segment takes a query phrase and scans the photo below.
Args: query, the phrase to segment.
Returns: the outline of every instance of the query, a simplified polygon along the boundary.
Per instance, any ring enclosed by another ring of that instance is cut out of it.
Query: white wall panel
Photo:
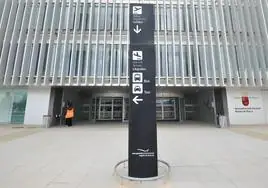
[[[29,125],[42,125],[43,121],[43,115],[48,115],[49,106],[49,102],[50,98],[51,88],[29,88],[28,90],[26,107],[25,111],[25,115],[24,124]]]
[[[268,124],[266,116],[267,112],[267,93],[263,94],[261,90],[262,89],[252,89],[246,88],[242,89],[228,88],[227,91],[227,99],[229,116],[230,124],[233,125],[257,125]],[[248,106],[247,104],[243,104],[242,97],[248,97],[249,102]]]

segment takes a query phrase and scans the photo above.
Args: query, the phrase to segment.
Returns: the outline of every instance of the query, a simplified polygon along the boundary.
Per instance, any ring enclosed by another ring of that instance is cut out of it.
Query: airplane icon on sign
[[[134,60],[138,61],[143,60],[143,52],[141,51],[133,51],[132,54],[132,60]]]
[[[133,14],[142,14],[142,6],[133,6]]]

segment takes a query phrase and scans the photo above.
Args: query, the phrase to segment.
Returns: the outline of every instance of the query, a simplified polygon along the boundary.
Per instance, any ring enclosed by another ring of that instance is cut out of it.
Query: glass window
[[[181,74],[182,65],[180,64],[182,64],[180,55],[181,55],[180,51],[180,47],[179,45],[175,45],[175,54],[176,68],[175,72],[177,77],[183,76]]]
[[[213,18],[212,9],[213,8],[209,7],[205,9],[203,9],[204,16],[203,23],[204,31],[211,31],[215,30],[213,28]]]
[[[207,57],[205,57],[206,55],[206,51],[205,53],[206,48],[205,46],[201,46],[199,45],[198,47],[199,59],[200,75],[201,76],[205,76],[205,72],[207,68],[205,63],[209,63],[207,61]]]
[[[221,66],[220,62],[221,64],[220,60],[220,56],[218,47],[215,45],[213,46],[214,50],[214,57],[215,63],[216,77],[220,77]]]
[[[110,72],[111,60],[111,44],[107,44],[106,47],[105,54],[106,52],[105,59],[105,65],[104,63],[105,68],[104,72],[104,76],[110,76]]]
[[[48,9],[47,10],[48,15],[47,13],[46,15],[47,17],[45,21],[47,23],[44,23],[48,25],[48,28],[47,26],[49,32],[51,29],[52,23],[51,25],[52,21],[52,17],[55,4],[54,4]],[[44,27],[45,29],[45,24]]]
[[[100,19],[99,18],[100,6],[99,8],[98,3],[95,3],[93,13],[92,24],[93,22],[92,28],[93,32],[95,30],[97,30],[98,23]]]
[[[168,69],[168,76],[170,77],[174,76],[174,70],[173,55],[173,50],[172,45],[168,45],[167,48],[167,59],[168,67],[167,65]]]
[[[9,61],[12,62],[10,66],[9,64],[10,67],[10,71],[11,69],[13,71],[15,63],[16,56],[15,55],[17,52],[18,44],[16,43],[14,48],[13,51],[14,53],[12,54],[14,54],[11,60]],[[1,56],[1,48],[0,50],[0,58]]]
[[[113,58],[112,69],[113,71],[112,76],[118,76],[118,67],[119,57],[120,59],[119,54],[119,45],[117,44],[115,44],[113,48],[114,48],[113,56],[114,60]]]
[[[112,18],[113,14],[113,9],[112,5],[109,4],[108,6],[107,15],[107,30],[112,30],[112,24],[113,16]]]
[[[189,5],[187,6],[188,12],[187,10],[188,14],[188,20],[189,32],[193,32],[193,18],[194,20],[193,15],[193,11],[191,6]]]
[[[230,53],[226,51],[223,45],[221,45],[220,47],[220,51],[221,55],[220,53],[221,56],[220,56],[222,60],[222,65],[223,63],[222,70],[223,76],[226,77],[226,71],[228,66],[228,62],[227,55]]]
[[[44,11],[41,24],[41,30],[42,32],[44,28],[45,18],[47,14],[46,15],[47,9],[47,3],[45,3]]]
[[[95,63],[96,65],[95,60],[96,50],[96,46],[97,45],[93,44],[91,46],[91,55],[90,60],[91,58],[89,69],[90,75],[93,76],[94,75]]]
[[[70,15],[68,16],[70,16],[69,21],[70,24],[69,28],[72,32],[73,30],[75,25],[75,21],[76,17],[75,18],[76,10],[76,5],[75,3],[71,9]]]
[[[55,70],[55,75],[53,76],[59,76],[61,73],[63,65],[64,53],[64,44],[60,43],[62,44],[58,44],[58,51],[56,59],[57,59],[56,64],[55,63],[57,70]]]
[[[178,5],[173,5],[172,9],[173,7],[173,15],[172,16],[174,20],[173,21],[173,27],[174,31],[178,31],[178,26],[179,12],[177,6]]]
[[[91,26],[92,28],[92,24],[90,26],[90,20],[91,22],[92,23],[94,23],[95,16],[94,13],[94,8],[97,8],[93,5],[93,8],[91,3],[88,3],[87,6],[86,14],[86,18],[85,23],[86,21],[85,28],[87,31],[88,31]],[[82,20],[82,14],[80,19],[80,20]],[[81,25],[82,25],[82,21],[81,21]]]
[[[166,70],[167,72],[166,67],[166,62],[165,57],[166,59],[166,53],[165,55],[166,50],[164,45],[160,45],[160,62],[159,60],[160,66],[160,75],[161,77],[166,76]]]
[[[22,124],[24,123],[25,109],[26,107],[27,95],[26,91],[14,91],[13,94],[13,103],[12,107],[11,122],[13,124],[17,123]]]
[[[123,7],[123,30],[128,30],[128,6],[124,4]]]
[[[51,13],[53,13],[53,22],[52,21],[53,26],[57,32],[59,28],[60,13],[60,9],[59,5],[56,5],[55,10],[54,8],[54,13],[53,11],[53,9]]]
[[[0,21],[1,19],[2,16],[5,3],[5,1],[0,1]]]
[[[67,7],[63,8],[65,7],[62,8],[60,16],[61,14],[62,18],[61,16],[61,23],[63,32],[65,29],[66,31],[68,19],[68,13],[70,8],[68,5]],[[63,10],[63,14],[62,12]]]
[[[74,61],[75,63],[75,76],[79,75],[78,74],[79,68],[79,60],[80,48],[80,44],[76,44],[76,52]]]
[[[105,29],[105,4],[101,4],[99,15],[98,20],[99,18],[99,25],[98,29],[102,31]]]
[[[86,71],[87,61],[86,63],[87,51],[88,45],[86,44],[84,44],[82,53],[81,56],[82,54],[81,60],[80,64],[81,62],[81,75],[84,76],[85,76]]]
[[[28,55],[29,59],[30,60],[27,59],[24,63],[24,73],[23,74],[28,76],[29,74],[30,65],[31,61],[30,62],[31,57],[30,59],[33,49],[33,44],[29,44],[29,47],[27,44],[27,48],[30,48],[26,51],[29,52],[27,54],[25,53],[26,58]]]
[[[191,58],[191,62],[188,62],[189,66],[189,70],[190,68],[192,72],[192,76],[195,77],[196,75],[196,68],[194,54],[195,56],[194,52],[195,54],[194,47],[192,44],[190,47],[190,51],[189,51]]]
[[[45,47],[44,58],[45,59],[41,60],[41,58],[39,63],[42,61],[43,61],[42,64],[43,66],[41,72],[42,70],[42,75],[45,75],[45,72],[47,64],[48,54],[49,44],[45,44]],[[40,45],[40,49],[38,50],[41,50],[41,43]],[[41,52],[39,52],[38,56],[39,56]]]
[[[40,6],[35,6],[33,10],[32,19],[31,17],[32,21],[32,26],[34,29],[35,30],[38,17],[39,7]]]
[[[159,16],[159,20],[160,24],[159,22],[160,27],[160,31],[161,29],[163,31],[165,27],[165,20],[164,9],[163,5],[160,5],[159,8],[159,14],[160,12]]]
[[[206,45],[205,48],[206,56],[207,64],[208,76],[211,77],[213,76],[213,64],[214,56],[212,52],[215,51],[211,48],[213,47],[209,45]]]
[[[120,20],[121,22],[120,17],[120,8],[117,4],[115,7],[115,15],[114,13],[115,16],[114,21],[115,27],[114,25],[114,30],[119,30],[120,28]]]
[[[52,56],[50,68],[50,76],[54,75],[53,74],[55,64],[56,60],[56,44],[54,43],[52,47]]]
[[[166,19],[166,29],[169,31],[173,30],[172,29],[172,18],[173,20],[171,13],[171,7],[169,6],[167,6],[166,11],[166,17],[165,15]]]
[[[128,65],[127,67],[128,60],[128,56],[127,45],[123,45],[122,49],[123,49],[122,57],[123,55],[123,57],[121,73],[122,76],[126,76],[127,74],[128,69],[127,71],[127,69]]]
[[[17,52],[18,66],[19,74],[21,74],[22,69],[22,65],[23,55],[25,51],[25,45],[26,47],[25,42],[22,47],[22,49],[18,49]]]
[[[1,110],[0,117],[0,123],[9,123],[11,122],[11,118],[13,102],[13,97],[11,92],[10,91],[0,90],[0,112]]]
[[[185,45],[183,45],[183,57],[184,71],[184,76],[188,77],[189,75],[190,77],[189,70],[189,66],[188,63],[189,65],[188,60],[189,62],[188,53],[189,53],[187,48],[189,48]]]
[[[238,72],[239,76],[242,75],[242,71],[240,67],[239,66],[238,60],[237,47],[235,46],[229,46],[230,56],[231,67],[233,72],[233,75],[236,75]]]
[[[96,67],[97,65],[96,70],[96,76],[102,76],[103,61],[104,51],[104,45],[102,44],[98,44],[100,45],[96,45],[98,46],[97,58]]]
[[[70,70],[71,58],[72,52],[71,54],[72,50],[72,44],[67,44],[66,51],[66,61],[64,62],[63,63],[65,67],[64,68],[64,75],[66,76],[70,74]]]

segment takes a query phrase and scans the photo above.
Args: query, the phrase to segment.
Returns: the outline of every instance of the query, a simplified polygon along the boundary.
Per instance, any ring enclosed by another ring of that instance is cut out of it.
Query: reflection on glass
[[[11,123],[23,123],[24,121],[25,110],[27,98],[27,96],[26,92],[14,92],[13,105],[12,110]]]

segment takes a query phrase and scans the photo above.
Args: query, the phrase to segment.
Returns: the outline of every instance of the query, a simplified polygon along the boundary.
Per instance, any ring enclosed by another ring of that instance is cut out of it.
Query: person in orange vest
[[[72,126],[72,121],[74,117],[74,109],[71,102],[68,101],[67,104],[66,112],[65,116],[66,124],[68,127]]]

